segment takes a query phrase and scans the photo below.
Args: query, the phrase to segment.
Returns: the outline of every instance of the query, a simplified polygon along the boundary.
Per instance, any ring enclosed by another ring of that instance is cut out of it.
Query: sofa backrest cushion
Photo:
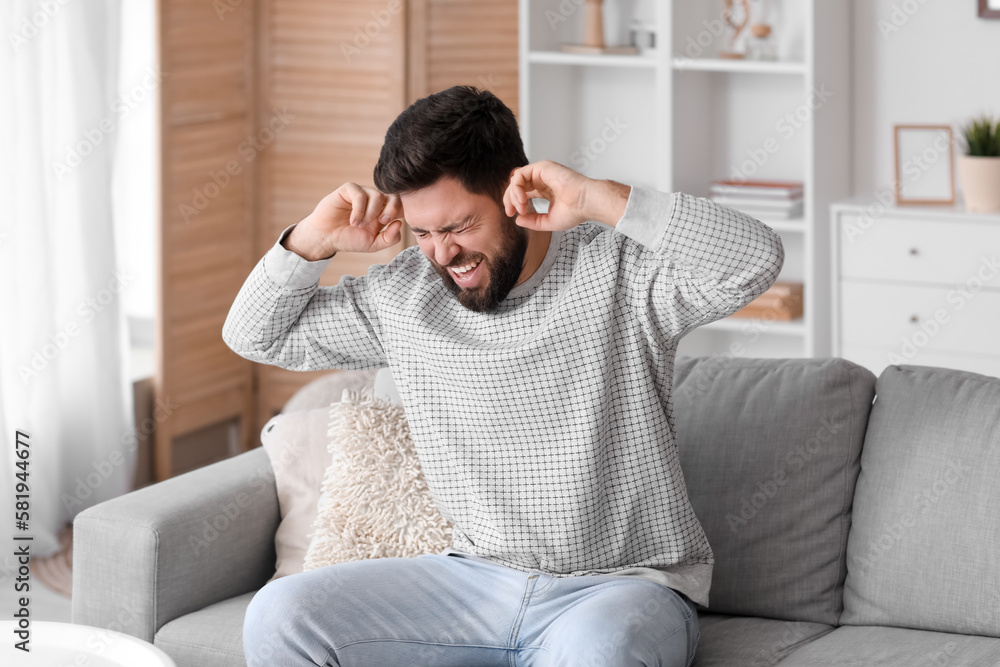
[[[955,370],[910,366],[890,366],[880,376],[861,461],[862,468],[855,497],[854,522],[848,544],[848,567],[843,624],[892,626],[1000,637],[1000,379]]]
[[[787,620],[836,624],[842,611],[847,536],[862,443],[874,394],[875,376],[866,369],[841,359],[747,359],[711,357],[677,359],[673,403],[677,441],[690,501],[707,534],[715,559],[709,607],[712,612]]]

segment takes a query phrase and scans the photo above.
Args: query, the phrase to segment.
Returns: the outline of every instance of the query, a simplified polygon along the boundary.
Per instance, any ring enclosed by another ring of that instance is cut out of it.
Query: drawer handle
[[[909,254],[915,256],[919,254],[919,252],[917,248],[912,248],[909,250]]]
[[[916,315],[912,315],[908,318],[910,322],[915,324],[919,322],[919,317]]]

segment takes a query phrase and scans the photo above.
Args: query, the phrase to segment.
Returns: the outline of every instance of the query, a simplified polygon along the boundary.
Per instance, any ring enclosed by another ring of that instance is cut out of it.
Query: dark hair
[[[374,184],[381,191],[388,194],[406,193],[432,185],[444,176],[455,177],[470,193],[488,195],[500,204],[511,170],[528,164],[515,116],[511,110],[491,92],[470,86],[455,86],[417,100],[398,116],[387,131],[378,162],[374,170]]]

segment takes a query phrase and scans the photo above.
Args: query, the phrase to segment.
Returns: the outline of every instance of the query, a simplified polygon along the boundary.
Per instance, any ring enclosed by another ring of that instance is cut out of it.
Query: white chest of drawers
[[[1000,377],[1000,215],[969,214],[952,208],[928,207],[887,208],[876,203],[851,201],[831,206],[833,354],[856,362],[879,374],[887,365],[906,364],[949,367]]]

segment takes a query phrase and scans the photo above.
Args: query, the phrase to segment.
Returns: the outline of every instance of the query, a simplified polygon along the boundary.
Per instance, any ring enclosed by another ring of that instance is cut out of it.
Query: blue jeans
[[[333,565],[278,579],[264,586],[252,599],[244,621],[244,649],[249,666],[452,667],[684,667],[692,662],[699,635],[696,613],[688,600],[664,585],[632,577],[608,575],[557,578],[537,571],[523,572],[478,559],[459,556],[425,555],[414,558],[369,560]]]

